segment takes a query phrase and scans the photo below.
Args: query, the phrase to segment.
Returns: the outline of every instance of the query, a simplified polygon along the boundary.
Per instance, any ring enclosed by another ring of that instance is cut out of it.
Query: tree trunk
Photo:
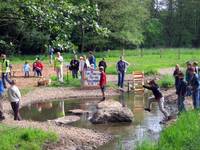
[[[84,49],[84,37],[85,33],[83,23],[81,26],[81,53],[83,53]]]

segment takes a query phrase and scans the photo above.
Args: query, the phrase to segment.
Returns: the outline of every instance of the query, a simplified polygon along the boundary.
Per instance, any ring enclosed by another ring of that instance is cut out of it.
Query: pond
[[[144,107],[146,104],[148,94],[138,95],[130,94],[126,94],[122,93],[121,95],[113,98],[113,99],[117,100],[132,110],[134,114],[134,121],[131,123],[106,124],[102,125],[95,125],[91,124],[88,120],[89,115],[82,115],[80,121],[69,124],[76,127],[92,129],[112,134],[116,137],[113,141],[99,148],[99,150],[112,150],[123,149],[127,150],[134,149],[137,143],[145,139],[152,140],[156,140],[159,138],[159,134],[163,127],[159,123],[163,117],[158,108],[157,103],[152,103],[152,110],[150,113],[144,111]],[[26,106],[20,109],[20,113],[23,119],[30,120],[39,121],[43,121],[52,120],[63,116],[72,115],[67,111],[74,109],[78,109],[87,110],[93,112],[96,110],[96,105],[99,100],[93,100],[76,99],[72,100],[64,100],[49,102],[41,103],[37,103]]]

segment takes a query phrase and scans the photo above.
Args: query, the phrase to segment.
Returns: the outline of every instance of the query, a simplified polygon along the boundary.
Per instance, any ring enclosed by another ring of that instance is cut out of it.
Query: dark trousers
[[[119,72],[118,75],[118,87],[119,87],[123,88],[124,84],[124,80],[125,72]]]
[[[185,96],[178,96],[178,111],[181,112],[185,111],[186,110],[185,107],[184,103],[185,99]]]
[[[21,120],[21,118],[19,114],[19,102],[11,102],[11,106],[13,110],[14,116],[14,120],[19,120],[17,121]]]
[[[2,80],[4,88],[7,88],[6,84],[6,80],[10,85],[11,83],[11,81],[8,76],[9,76],[9,73],[2,73]]]
[[[72,69],[72,74],[73,78],[78,78],[78,70]]]
[[[42,70],[38,69],[36,69],[36,72],[38,77],[41,76],[42,76]]]

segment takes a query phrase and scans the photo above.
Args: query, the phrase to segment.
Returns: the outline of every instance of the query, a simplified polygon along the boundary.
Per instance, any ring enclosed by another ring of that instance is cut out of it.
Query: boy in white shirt
[[[11,106],[13,110],[14,114],[14,120],[16,120],[20,121],[21,119],[21,118],[19,114],[19,106],[21,98],[21,94],[17,86],[16,87],[16,82],[17,81],[13,80],[11,81],[11,85],[8,90],[8,97],[11,103]]]

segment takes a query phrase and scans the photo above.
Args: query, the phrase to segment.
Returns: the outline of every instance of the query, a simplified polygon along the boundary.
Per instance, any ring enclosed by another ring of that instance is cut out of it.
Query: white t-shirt
[[[19,102],[21,98],[21,94],[17,86],[13,85],[15,86],[11,86],[8,90],[8,97],[11,103],[12,102]]]

